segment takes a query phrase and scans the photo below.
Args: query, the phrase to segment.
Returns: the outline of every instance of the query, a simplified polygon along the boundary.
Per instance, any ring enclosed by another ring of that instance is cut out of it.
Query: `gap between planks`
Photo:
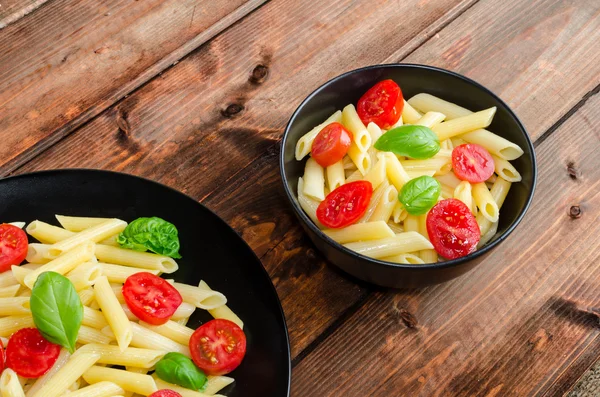
[[[9,175],[32,160],[40,154],[80,128],[86,125],[108,110],[119,104],[122,100],[151,82],[161,74],[201,48],[207,43],[241,21],[253,12],[259,9],[270,0],[249,0],[195,37],[181,46],[141,73],[134,79],[125,84],[118,90],[111,94],[111,98],[106,99],[104,106],[92,107],[85,111],[65,125],[59,128],[52,134],[41,140],[12,160],[0,167],[0,176]]]

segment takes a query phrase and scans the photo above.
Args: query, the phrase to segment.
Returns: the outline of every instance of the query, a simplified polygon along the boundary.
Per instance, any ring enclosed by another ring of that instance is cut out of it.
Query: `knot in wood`
[[[569,212],[569,216],[574,219],[580,218],[582,214],[582,210],[581,210],[580,206],[576,205],[572,206],[571,205]]]
[[[258,64],[253,70],[249,79],[250,82],[256,84],[260,84],[264,82],[268,76],[269,72],[269,70],[268,66],[262,64]]]
[[[415,316],[404,308],[398,308],[398,312],[397,313],[401,320],[407,328],[411,329],[415,329],[417,327],[418,323],[418,322]]]
[[[576,180],[578,179],[578,173],[573,162],[569,162],[567,165],[567,170],[568,174],[571,179]]]
[[[228,107],[221,111],[221,112],[223,116],[229,118],[233,117],[243,111],[244,109],[243,105],[233,103],[235,104],[230,104]]]

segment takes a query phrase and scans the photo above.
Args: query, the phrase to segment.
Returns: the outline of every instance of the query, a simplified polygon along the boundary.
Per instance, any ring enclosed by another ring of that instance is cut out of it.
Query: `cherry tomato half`
[[[132,275],[127,278],[123,286],[122,290],[125,301],[129,308],[136,317],[143,321],[153,325],[160,325],[166,323],[181,304],[182,298],[179,292],[170,284],[165,280],[148,272],[141,272]]]
[[[0,224],[0,273],[9,270],[12,265],[20,265],[26,257],[28,249],[28,240],[24,231],[18,227],[8,224]]]
[[[46,340],[42,335],[37,328],[23,328],[12,335],[8,342],[6,350],[6,366],[12,369],[19,375],[26,378],[36,378],[45,374],[54,364],[59,356],[61,347]]]
[[[311,155],[320,166],[327,167],[334,164],[342,159],[348,151],[352,141],[351,134],[346,130],[342,124],[335,122],[324,127],[314,139],[311,150]]]
[[[0,341],[0,374],[2,373],[5,367],[5,353],[3,344],[1,340]]]
[[[454,147],[452,154],[452,164],[454,172],[459,179],[475,183],[483,182],[492,176],[495,168],[493,159],[490,153],[483,147],[477,144],[468,143]]]
[[[362,180],[345,184],[337,188],[326,196],[324,200],[319,204],[316,214],[319,221],[324,225],[330,228],[341,228],[354,223],[360,219],[364,214],[368,206],[373,193],[372,183]]]
[[[398,122],[403,110],[404,104],[403,96],[400,87],[392,80],[387,79],[379,82],[369,89],[359,100],[357,104],[357,113],[366,127],[369,122],[373,122],[383,129],[388,129]]]
[[[242,329],[236,324],[228,320],[222,319],[214,319],[204,324],[197,329],[190,338],[189,347],[194,363],[208,375],[224,375],[232,371],[239,366],[245,355],[246,349],[246,338]]]
[[[426,223],[427,230],[430,240],[438,254],[448,259],[456,259],[467,255],[475,251],[480,238],[480,230],[475,218],[468,207],[462,201],[455,199],[446,199],[437,203],[430,211],[427,216]]]
[[[169,389],[163,389],[155,392],[149,395],[148,397],[182,397],[181,394],[173,390]]]

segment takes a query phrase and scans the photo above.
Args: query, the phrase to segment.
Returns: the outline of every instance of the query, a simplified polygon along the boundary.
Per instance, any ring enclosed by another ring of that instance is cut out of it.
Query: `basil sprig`
[[[135,220],[128,225],[123,232],[119,234],[117,241],[121,247],[138,251],[145,251],[149,250],[155,253],[171,257],[176,259],[181,258],[179,251],[180,245],[177,228],[172,224],[158,217],[142,217]]]
[[[196,366],[191,359],[180,353],[172,352],[167,354],[156,364],[155,371],[157,376],[164,381],[184,387],[192,390],[203,391],[206,387],[207,378],[204,372],[197,367]]]
[[[407,212],[412,215],[420,215],[424,214],[436,204],[441,192],[441,183],[434,178],[429,176],[422,176],[411,180],[403,186],[399,195],[399,200],[404,206]]]
[[[77,337],[83,318],[83,306],[79,296],[70,280],[56,272],[43,272],[38,277],[33,287],[30,299],[30,308],[35,325],[44,337],[49,341],[67,348],[71,353],[75,351],[75,345]]]
[[[404,125],[388,131],[379,138],[374,145],[375,149],[382,151],[395,153],[397,155],[410,157],[416,159],[424,159],[431,158],[440,151],[440,143],[436,134],[428,127],[417,125]]]

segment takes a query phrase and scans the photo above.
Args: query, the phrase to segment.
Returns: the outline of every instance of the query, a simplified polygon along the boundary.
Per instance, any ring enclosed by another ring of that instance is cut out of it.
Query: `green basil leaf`
[[[206,387],[207,378],[204,372],[197,367],[196,366],[191,359],[180,353],[172,352],[165,355],[155,366],[155,371],[158,377],[164,381],[184,387],[192,390],[203,391]]]
[[[43,272],[38,277],[33,287],[30,299],[30,308],[35,325],[44,337],[49,341],[67,348],[72,353],[75,349],[75,345],[80,327],[83,319],[83,306],[79,296],[70,280],[56,272]]]
[[[143,217],[135,220],[129,224],[126,228],[117,238],[117,242],[124,248],[140,251],[145,251],[149,250],[155,253],[178,259],[182,257],[179,253],[180,245],[177,228],[172,224],[160,218],[156,217],[147,218]]]
[[[440,143],[436,134],[428,127],[416,125],[404,125],[390,130],[383,134],[375,143],[374,147],[378,150],[388,152],[392,152],[397,155],[410,157],[416,159],[424,159],[431,158],[440,151]]]
[[[441,183],[434,178],[429,176],[422,176],[411,180],[403,186],[399,195],[399,200],[404,206],[407,212],[412,215],[423,215],[437,203],[441,190]]]

